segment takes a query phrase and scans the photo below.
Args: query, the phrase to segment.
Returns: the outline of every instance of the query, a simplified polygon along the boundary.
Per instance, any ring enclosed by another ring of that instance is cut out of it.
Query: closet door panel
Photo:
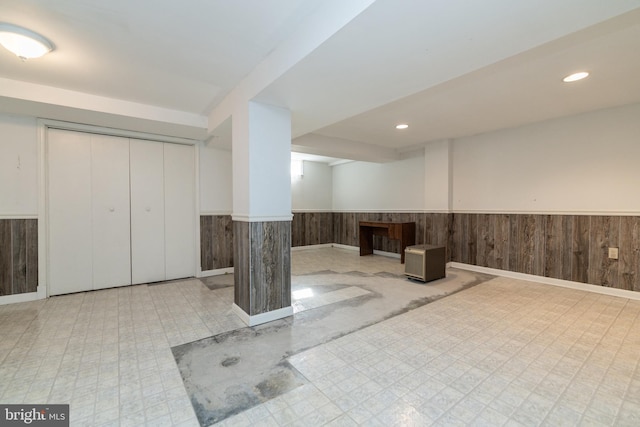
[[[92,210],[91,205],[92,197],[91,174],[91,138],[89,134],[49,129],[48,134],[48,165],[49,267],[49,296],[89,290],[93,289],[92,278]]]
[[[129,140],[125,138],[99,135],[92,135],[92,176],[93,198],[92,208],[93,214],[93,288],[97,289],[131,284],[130,222],[129,183]]]
[[[195,242],[195,152],[193,146],[164,143],[164,150],[165,214],[165,244],[166,280],[195,276],[196,259]]]
[[[165,280],[164,208],[163,143],[131,139],[130,145],[131,236],[131,245],[132,283],[137,284]]]

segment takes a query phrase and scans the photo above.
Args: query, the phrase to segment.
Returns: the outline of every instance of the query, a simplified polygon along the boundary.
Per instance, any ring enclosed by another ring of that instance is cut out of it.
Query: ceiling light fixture
[[[27,29],[10,24],[4,23],[0,23],[0,44],[7,49],[23,60],[40,57],[53,50],[53,46],[51,42],[38,34]]]
[[[402,130],[403,129],[407,129],[409,127],[408,124],[398,124],[397,126],[396,124],[396,129]]]
[[[563,82],[568,83],[573,82],[584,79],[585,78],[589,76],[589,72],[578,72],[567,76],[563,78]]]

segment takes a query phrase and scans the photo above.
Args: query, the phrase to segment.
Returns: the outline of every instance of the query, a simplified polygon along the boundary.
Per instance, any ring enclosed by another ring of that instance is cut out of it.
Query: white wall
[[[382,164],[362,162],[353,162],[335,166],[333,172],[333,211],[419,211],[424,210],[425,178],[424,165],[425,167],[424,154],[420,154],[403,160]]]
[[[455,140],[453,144],[453,211],[582,213],[640,213],[640,103],[629,106],[613,108]]]
[[[332,167],[325,163],[309,161],[303,161],[303,167],[304,173],[302,177],[293,177],[291,182],[292,204],[293,211],[330,211],[332,208],[332,184],[333,180],[332,173]]]
[[[449,212],[451,208],[450,204],[451,192],[451,150],[452,140],[443,140],[429,143],[425,145],[424,163],[425,177],[425,181],[424,210],[431,212]]]
[[[0,114],[0,216],[34,216],[38,214],[38,182],[37,131],[35,118]]]
[[[200,214],[232,214],[232,155],[230,151],[218,149],[201,143],[199,157],[200,193]]]

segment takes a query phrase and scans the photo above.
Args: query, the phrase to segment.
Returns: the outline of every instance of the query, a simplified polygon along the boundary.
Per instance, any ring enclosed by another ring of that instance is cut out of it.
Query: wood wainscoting
[[[541,276],[628,290],[640,291],[640,217],[636,216],[545,215],[528,214],[486,214],[454,213],[451,231],[451,261]],[[608,247],[619,247],[619,259],[608,259]]]
[[[291,264],[290,260],[291,246],[291,221],[245,222],[233,221],[234,243],[234,252],[237,263],[234,267],[235,278],[234,295],[234,303],[247,314],[253,316],[278,310],[291,306]]]
[[[233,223],[231,215],[200,215],[200,246],[201,270],[205,271],[233,267]]]
[[[337,212],[294,212],[291,228],[292,247],[334,243],[358,247],[359,243],[358,234],[358,221],[416,222],[416,244],[429,244],[447,247],[447,260],[467,264],[628,290],[640,291],[640,216],[550,215],[533,214],[469,213]],[[232,228],[230,215],[201,220],[203,270],[232,266]],[[373,249],[400,254],[399,242],[375,236]],[[608,247],[619,247],[619,260],[608,259]]]
[[[14,295],[25,293],[36,292],[38,283],[38,230],[37,219],[0,219],[0,296]]]
[[[334,236],[334,213],[330,212],[294,212],[291,228],[292,228],[292,246],[296,247],[335,243]]]

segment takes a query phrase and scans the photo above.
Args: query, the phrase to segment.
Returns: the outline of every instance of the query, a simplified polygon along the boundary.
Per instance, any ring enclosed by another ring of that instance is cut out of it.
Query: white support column
[[[243,318],[250,326],[293,315],[291,304],[290,229],[292,217],[291,210],[290,166],[291,116],[288,110],[251,101],[240,106],[234,111],[232,128],[233,146],[232,158],[233,168],[233,205],[234,237],[235,309],[247,313]]]

